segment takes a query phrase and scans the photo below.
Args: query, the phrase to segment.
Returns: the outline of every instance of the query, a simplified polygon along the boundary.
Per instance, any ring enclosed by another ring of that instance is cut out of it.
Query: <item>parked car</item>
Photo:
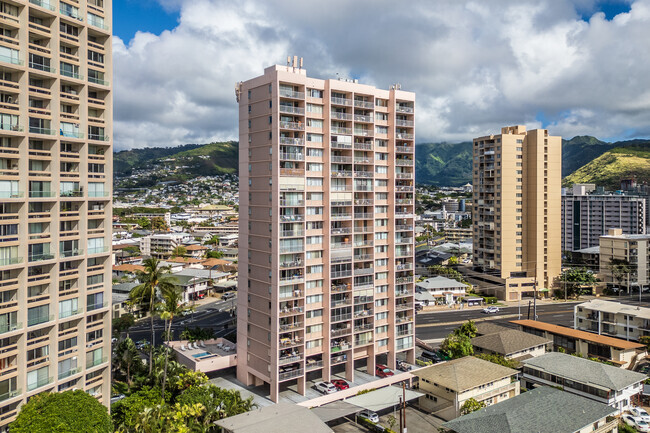
[[[377,364],[376,369],[376,375],[381,378],[389,377],[394,375],[394,372],[391,370],[386,366],[381,364]]]
[[[147,346],[149,345],[149,342],[145,340],[141,340],[135,343],[136,347],[138,350],[142,350]]]
[[[495,306],[491,306],[483,309],[483,313],[490,314],[497,313],[499,312],[499,308]]]
[[[635,418],[640,419],[646,422],[650,423],[650,415],[647,411],[640,407],[632,407],[629,411],[631,415]]]
[[[228,292],[224,294],[221,299],[224,301],[226,301],[232,299],[236,297],[236,293],[234,292]]]
[[[635,428],[640,432],[650,432],[650,425],[645,421],[639,418],[636,418],[628,414],[626,414],[621,417],[622,421],[626,423],[626,424]]]
[[[403,361],[399,360],[397,362],[397,369],[404,372],[410,371],[411,368],[410,365]]]
[[[416,365],[419,366],[425,366],[432,365],[435,363],[429,358],[427,358],[420,356],[416,358]]]
[[[317,382],[315,385],[316,390],[317,390],[323,394],[330,394],[336,392],[337,390],[336,386],[329,382]]]
[[[337,390],[344,390],[349,388],[349,385],[347,381],[340,379],[336,379],[331,381],[331,383],[335,386]]]
[[[425,350],[424,349],[421,355],[421,356],[429,359],[435,363],[441,362],[443,360],[442,359],[437,353]]]
[[[358,416],[363,417],[369,420],[374,423],[378,423],[379,421],[379,417],[376,413],[366,409],[364,409],[358,413]]]

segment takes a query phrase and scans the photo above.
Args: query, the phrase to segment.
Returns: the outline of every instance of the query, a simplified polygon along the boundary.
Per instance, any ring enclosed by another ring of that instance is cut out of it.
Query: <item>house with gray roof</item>
[[[446,304],[451,304],[456,302],[460,298],[466,296],[466,291],[469,287],[469,286],[454,279],[447,278],[443,276],[437,276],[435,277],[428,278],[420,282],[416,283],[416,292],[425,292],[437,299],[444,299]]]
[[[547,350],[552,344],[552,340],[548,338],[530,334],[519,330],[507,328],[488,323],[481,323],[477,325],[478,335],[470,340],[476,353],[498,354],[508,359],[521,360],[545,354]]]
[[[220,427],[227,433],[276,433],[299,432],[322,433],[332,433],[333,431],[314,413],[309,409],[305,407],[297,405],[285,403],[279,403],[257,409],[241,414],[233,416],[217,421],[216,425]]]
[[[443,428],[455,433],[567,433],[582,432],[609,433],[615,430],[618,424],[618,420],[610,417],[617,412],[614,408],[574,394],[550,387],[540,387],[521,394],[507,400],[460,417],[456,419],[443,424]]]
[[[542,385],[559,387],[570,393],[576,394],[610,406],[617,410],[617,413],[622,413],[630,408],[639,398],[646,375],[576,356],[563,353],[553,352],[523,361],[523,376],[522,381],[527,389]]]
[[[460,416],[462,406],[468,399],[472,398],[487,405],[493,404],[518,395],[520,390],[520,382],[515,379],[519,371],[473,357],[469,356],[437,364],[415,370],[411,373],[419,378],[419,390],[425,394],[419,401],[420,407],[436,416],[446,420],[450,420]]]

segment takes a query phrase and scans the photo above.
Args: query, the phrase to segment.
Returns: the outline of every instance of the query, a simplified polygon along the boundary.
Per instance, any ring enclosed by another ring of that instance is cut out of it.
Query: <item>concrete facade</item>
[[[81,0],[69,2],[13,0],[2,3],[0,14],[0,48],[0,266],[0,364],[3,370],[0,385],[0,431],[5,431],[25,399],[41,392],[83,389],[107,405],[110,399],[111,301],[112,92],[111,0]]]
[[[647,287],[650,283],[650,235],[629,235],[623,234],[621,229],[610,229],[607,235],[601,236],[600,241],[599,255],[600,265],[600,272],[599,276],[603,283],[609,287],[619,287],[627,291],[634,286],[641,288]],[[629,266],[629,273],[622,275],[617,275],[616,267],[612,267],[612,260],[618,260],[626,262]]]
[[[618,194],[602,194],[588,193],[584,185],[574,185],[571,191],[562,196],[562,251],[574,251],[598,246],[600,236],[606,235],[610,228],[620,228],[623,234],[645,234],[646,222],[645,218],[646,212],[646,198],[637,196]]]
[[[306,374],[328,380],[333,370],[344,368],[347,379],[353,379],[355,360],[366,360],[369,373],[374,374],[376,357],[383,354],[389,367],[395,367],[397,356],[414,361],[413,243],[414,209],[414,94],[397,89],[383,90],[349,81],[312,79],[297,65],[266,67],[264,75],[236,85],[240,111],[240,209],[238,331],[238,379],[247,384],[270,384],[270,399],[277,401],[279,387],[296,380],[300,394],[304,394]]]
[[[473,236],[474,266],[481,269],[489,278],[479,284],[487,283],[491,291],[501,299],[512,301],[534,293],[537,287],[538,294],[550,289],[560,272],[561,264],[560,196],[561,186],[561,137],[549,135],[547,130],[526,131],[524,125],[502,128],[501,134],[474,138],[473,182],[474,186],[473,207],[474,232]]]

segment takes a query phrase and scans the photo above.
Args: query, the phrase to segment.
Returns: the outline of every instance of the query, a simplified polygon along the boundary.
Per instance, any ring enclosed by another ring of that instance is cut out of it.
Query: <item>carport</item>
[[[336,401],[319,407],[311,408],[312,412],[318,416],[325,423],[347,417],[356,413],[364,409],[363,407],[360,407],[345,401]]]
[[[362,408],[377,412],[399,405],[404,394],[407,402],[419,398],[425,394],[408,389],[404,391],[401,387],[393,386],[388,386],[371,392],[349,398],[344,401],[347,403]]]

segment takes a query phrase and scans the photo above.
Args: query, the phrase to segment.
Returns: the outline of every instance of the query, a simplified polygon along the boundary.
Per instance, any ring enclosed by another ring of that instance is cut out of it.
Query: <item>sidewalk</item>
[[[457,303],[450,306],[446,305],[434,305],[424,306],[421,312],[431,312],[454,311],[463,311],[482,310],[488,306],[490,306],[485,304],[480,306],[465,307],[461,308]],[[592,296],[584,296],[577,301],[573,299],[567,300],[569,301],[548,299],[539,299],[536,301],[537,305],[558,304],[571,304],[585,302],[596,297]],[[533,299],[527,299],[520,301],[500,301],[496,304],[489,304],[504,308],[528,305],[528,302],[533,302]]]

